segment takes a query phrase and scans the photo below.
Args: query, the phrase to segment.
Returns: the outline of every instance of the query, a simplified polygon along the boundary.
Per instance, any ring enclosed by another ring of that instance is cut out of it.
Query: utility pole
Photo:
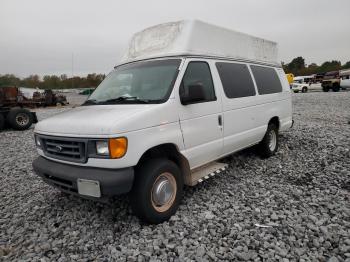
[[[74,87],[74,53],[72,53],[72,62],[71,60],[72,64],[72,90]]]

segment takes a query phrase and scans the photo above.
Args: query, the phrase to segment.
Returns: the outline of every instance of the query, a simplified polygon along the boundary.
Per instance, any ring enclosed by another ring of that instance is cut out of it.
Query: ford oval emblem
[[[56,152],[60,152],[64,149],[60,146],[55,146],[55,149],[58,151]]]

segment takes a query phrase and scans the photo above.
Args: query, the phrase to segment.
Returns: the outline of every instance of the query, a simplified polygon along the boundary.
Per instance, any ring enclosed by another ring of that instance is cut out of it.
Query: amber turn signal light
[[[114,159],[123,157],[126,154],[127,150],[127,140],[125,137],[122,137],[118,138],[110,138],[109,141],[109,152],[110,158],[112,158]]]

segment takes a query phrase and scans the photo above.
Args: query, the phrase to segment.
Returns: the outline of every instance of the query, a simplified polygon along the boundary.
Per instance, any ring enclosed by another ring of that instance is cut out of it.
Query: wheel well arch
[[[275,116],[273,117],[269,120],[268,125],[271,123],[275,124],[278,130],[279,130],[280,126],[280,121],[278,116]]]
[[[179,167],[182,174],[183,175],[185,184],[187,184],[190,180],[190,168],[188,160],[181,154],[176,144],[170,143],[164,143],[166,144],[161,144],[148,149],[148,150],[143,153],[136,166],[136,170],[145,162],[151,159],[156,158],[166,158],[174,162]]]

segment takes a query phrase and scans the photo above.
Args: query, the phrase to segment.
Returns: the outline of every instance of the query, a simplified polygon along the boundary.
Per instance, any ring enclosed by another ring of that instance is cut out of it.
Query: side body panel
[[[216,101],[212,101],[186,105],[182,105],[179,96],[179,85],[176,85],[175,90],[176,99],[178,103],[178,111],[182,133],[184,140],[184,149],[181,153],[188,159],[191,169],[200,166],[217,158],[222,154],[223,138],[223,130],[219,123],[218,119],[222,112],[221,99],[221,91],[212,73],[212,75],[216,97]],[[198,61],[208,63],[210,69],[213,73],[213,66],[211,60],[201,59],[186,59],[182,72],[179,75],[179,79],[182,79],[187,67],[188,63]]]
[[[280,130],[282,131],[292,124],[291,109],[291,96],[288,82],[282,69],[275,69],[280,79],[282,86],[282,92],[273,94],[261,95],[258,94],[258,90],[253,76],[251,70],[250,71],[255,87],[256,95],[254,96],[235,98],[227,98],[224,93],[222,97],[223,104],[224,134],[223,156],[260,142],[265,134],[269,120],[273,117],[277,116],[280,121]],[[222,85],[219,76],[217,85],[222,89]],[[218,75],[217,69],[215,73]]]
[[[264,129],[264,127],[257,125],[257,110],[256,106],[258,94],[256,90],[256,95],[252,96],[236,98],[228,98],[223,91],[222,97],[223,105],[224,135],[223,150],[222,155],[226,155],[256,143],[261,140]],[[222,83],[217,69],[215,69],[217,84],[222,91],[223,89]],[[242,65],[247,63],[238,63]]]

